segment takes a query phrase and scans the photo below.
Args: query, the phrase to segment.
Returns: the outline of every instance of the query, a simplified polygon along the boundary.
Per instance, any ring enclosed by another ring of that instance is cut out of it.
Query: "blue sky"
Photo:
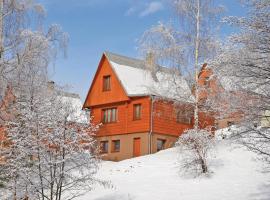
[[[68,49],[68,55],[65,59],[60,55],[55,64],[55,69],[51,74],[52,79],[58,83],[71,86],[70,90],[79,94],[83,102],[86,95],[102,54],[106,50],[120,54],[133,57],[138,57],[137,45],[137,41],[145,30],[161,21],[165,22],[173,18],[173,12],[168,3],[169,0],[39,0],[45,7],[47,11],[47,16],[45,20],[46,25],[55,23],[61,25],[64,31],[68,33],[70,39]],[[244,15],[245,11],[240,5],[237,0],[221,0],[217,2],[227,7],[225,15],[235,15],[239,16]],[[221,30],[222,37],[226,36],[234,30],[224,25]]]

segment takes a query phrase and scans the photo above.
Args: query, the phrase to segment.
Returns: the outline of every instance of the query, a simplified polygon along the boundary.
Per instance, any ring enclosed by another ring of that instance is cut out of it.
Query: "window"
[[[254,128],[258,128],[258,122],[254,122],[253,124]]]
[[[162,139],[157,139],[157,152],[164,149],[165,146],[166,140]]]
[[[191,124],[192,118],[192,113],[189,111],[185,110],[181,110],[177,112],[177,121],[178,123]]]
[[[228,127],[232,126],[233,124],[234,126],[234,122],[232,121],[228,121],[227,124]]]
[[[104,76],[103,79],[103,91],[110,91],[111,89],[111,82],[110,84],[111,80],[111,76],[107,75],[109,76]]]
[[[216,129],[220,128],[219,127],[219,124],[216,120],[214,123],[215,130]]]
[[[120,152],[120,140],[113,140],[112,143],[112,152]]]
[[[141,104],[135,104],[133,107],[133,118],[134,120],[138,120],[141,119]]]
[[[117,108],[111,108],[107,109],[104,109],[102,110],[103,116],[102,122],[105,123],[111,123],[116,122],[117,118]]]
[[[205,77],[204,85],[208,87],[210,86],[210,78],[209,77]]]
[[[101,153],[108,153],[108,141],[101,141],[100,143],[100,147]]]

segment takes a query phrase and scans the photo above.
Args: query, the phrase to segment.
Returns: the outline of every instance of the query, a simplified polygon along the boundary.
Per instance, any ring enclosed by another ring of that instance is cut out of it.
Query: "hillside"
[[[188,178],[184,178],[179,175],[176,159],[177,157],[176,148],[168,149],[152,155],[140,157],[119,162],[103,162],[98,177],[107,180],[111,180],[114,188],[107,189],[97,186],[96,189],[79,198],[81,200],[173,200],[177,199],[186,200],[270,200],[270,192],[269,188],[270,184],[270,174],[265,174],[261,173],[262,163],[256,160],[254,154],[242,148],[235,148],[237,145],[230,145],[224,141],[219,144],[211,161],[210,167],[213,172],[210,177]]]

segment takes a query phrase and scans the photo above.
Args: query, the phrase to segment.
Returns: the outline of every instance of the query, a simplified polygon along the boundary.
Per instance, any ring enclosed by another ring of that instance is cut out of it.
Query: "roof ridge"
[[[130,57],[118,54],[108,51],[104,51],[105,56],[109,59],[108,60],[119,64],[144,70],[149,70],[146,66],[146,60],[135,58]],[[174,70],[167,67],[156,64],[156,65],[158,68],[158,70],[156,71],[171,72]]]
[[[107,55],[109,54],[110,55],[118,56],[124,58],[138,61],[143,62],[145,61],[142,59],[132,57],[124,55],[123,55],[116,53],[108,51],[104,51],[104,54]]]
[[[73,98],[80,99],[80,98],[79,94],[71,92],[65,91],[59,91],[59,94],[63,96],[64,97],[69,97]]]
[[[105,56],[109,59],[108,60],[122,65],[126,65],[132,67],[143,69],[146,69],[144,68],[145,62],[145,61],[141,59],[135,58],[130,57],[114,53],[107,51],[104,52]]]

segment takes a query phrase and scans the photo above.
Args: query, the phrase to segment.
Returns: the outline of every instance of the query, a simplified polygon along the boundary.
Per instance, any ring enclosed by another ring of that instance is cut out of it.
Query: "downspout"
[[[126,108],[125,111],[126,109],[126,116],[125,119],[126,117],[125,131],[126,135],[128,132],[128,103],[127,100],[125,104]]]
[[[149,135],[148,142],[148,153],[151,154],[152,152],[152,140],[153,124],[153,108],[154,100],[154,96],[151,95],[150,98],[151,98],[151,102],[150,115],[150,131],[148,137]]]

